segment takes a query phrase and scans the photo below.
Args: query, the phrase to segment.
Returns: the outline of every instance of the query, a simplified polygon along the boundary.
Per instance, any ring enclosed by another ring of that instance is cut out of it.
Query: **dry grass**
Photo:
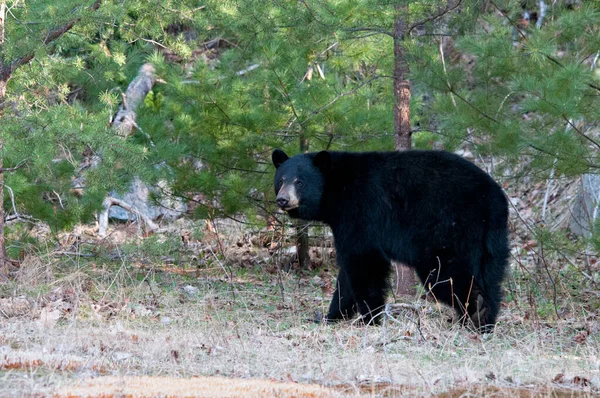
[[[232,232],[219,235],[220,243],[230,254],[239,249],[240,258],[218,256],[219,245],[189,242],[177,249],[189,256],[178,261],[169,245],[168,256],[160,257],[160,240],[145,246],[136,254],[127,254],[122,243],[98,243],[93,250],[120,255],[87,258],[49,254],[27,264],[10,285],[0,286],[0,396],[46,395],[67,396],[287,396],[428,396],[439,394],[446,397],[479,396],[509,397],[514,396],[594,396],[600,392],[600,324],[585,302],[563,296],[565,311],[561,321],[539,315],[533,306],[527,304],[532,295],[514,277],[510,282],[517,294],[503,310],[495,334],[481,336],[448,321],[451,311],[423,298],[415,299],[416,312],[398,306],[381,327],[368,327],[349,322],[336,325],[320,325],[308,321],[317,309],[325,311],[330,299],[333,270],[322,267],[311,272],[282,272],[273,266],[268,253],[248,249],[247,244],[222,238],[236,235]],[[222,376],[228,378],[224,389]],[[207,380],[200,376],[217,376]],[[419,329],[415,318],[422,321]]]
[[[516,319],[510,308],[504,311],[496,333],[482,337],[459,326],[447,324],[448,311],[423,301],[417,304],[422,320],[422,336],[416,328],[411,312],[399,315],[398,322],[389,319],[383,327],[366,327],[348,323],[330,326],[313,324],[305,320],[317,308],[326,308],[328,300],[314,280],[291,273],[265,277],[262,273],[239,270],[233,284],[224,276],[220,279],[208,275],[195,279],[169,274],[153,274],[121,264],[111,278],[96,277],[91,291],[86,281],[75,283],[72,277],[54,282],[54,289],[29,310],[12,311],[0,323],[0,395],[41,394],[64,394],[71,389],[76,396],[87,396],[81,390],[89,378],[107,375],[172,377],[183,380],[204,375],[215,375],[235,378],[285,381],[305,392],[297,383],[335,387],[336,394],[366,395],[370,394],[420,396],[443,393],[459,396],[470,391],[477,395],[511,396],[511,391],[536,392],[544,396],[560,391],[594,395],[600,385],[600,346],[598,325],[563,322],[537,324]],[[215,396],[196,388],[192,381],[173,384],[198,392],[196,396]],[[157,390],[157,395],[178,394],[178,390]],[[96,387],[105,383],[119,384],[115,378],[95,383]],[[576,337],[588,329],[594,331],[582,339]],[[282,392],[280,396],[302,396]],[[144,379],[131,379],[133,385]],[[22,298],[18,303],[31,303]],[[226,396],[246,396],[234,393]]]

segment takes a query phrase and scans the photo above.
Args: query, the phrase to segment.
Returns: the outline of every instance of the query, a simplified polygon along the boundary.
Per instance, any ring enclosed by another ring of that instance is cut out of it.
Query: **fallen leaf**
[[[561,384],[565,383],[564,382],[564,373],[559,373],[554,377],[553,382]]]
[[[591,385],[591,382],[586,378],[585,377],[575,376],[573,379],[572,383],[579,386],[586,387]]]
[[[581,332],[574,336],[574,341],[579,344],[584,344],[587,338],[587,332],[585,331],[581,331]]]

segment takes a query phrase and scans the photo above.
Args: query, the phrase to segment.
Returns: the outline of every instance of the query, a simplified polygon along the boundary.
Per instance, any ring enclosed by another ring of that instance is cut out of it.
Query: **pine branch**
[[[36,54],[30,53],[13,61],[8,67],[1,64],[2,68],[0,71],[0,80],[7,81],[12,75],[16,69],[32,60]],[[82,18],[76,18],[63,25],[58,27],[48,32],[42,43],[47,45],[63,36],[67,32],[72,29],[75,24],[79,22]],[[102,0],[96,0],[92,6],[88,7],[88,11],[96,11],[100,7]]]
[[[506,12],[493,1],[489,1],[493,6],[509,23],[518,33],[521,38],[521,39],[526,40],[526,36],[524,32],[519,28],[518,23],[517,23],[510,18]]]
[[[527,37],[523,31],[519,28],[518,24],[513,21],[501,8],[496,5],[494,1],[489,2],[494,6],[509,23],[519,34],[523,41],[527,41]],[[546,54],[542,54],[544,57],[559,67],[563,68],[564,66],[560,61],[550,55]],[[599,86],[592,82],[586,82],[587,86],[597,91],[600,91],[600,86]]]
[[[447,84],[446,85],[450,93],[451,93],[458,98],[463,102],[482,116],[487,119],[497,124],[502,125],[503,123],[491,116],[490,116],[486,113],[477,107],[461,95],[455,91],[452,87]]]
[[[375,34],[384,34],[389,36],[393,38],[394,37],[393,32],[385,30],[386,29],[380,28],[361,27],[357,27],[355,28],[347,28],[343,30],[346,32],[369,32]]]
[[[450,0],[445,5],[438,7],[436,11],[431,15],[413,24],[408,27],[406,33],[410,33],[414,29],[419,26],[432,21],[436,20],[440,18],[446,14],[454,10],[461,4],[462,0],[457,0],[453,5]]]
[[[590,142],[597,147],[600,148],[600,143],[599,143],[595,140],[587,135],[579,129],[577,127],[572,121],[572,120],[568,118],[564,115],[562,115],[562,117],[573,130],[574,130],[581,136]]]
[[[0,168],[0,173],[9,172],[17,170],[21,168],[26,164],[26,160],[22,160],[17,166],[9,168]]]
[[[5,184],[2,186],[7,189],[9,193],[14,214],[14,219],[18,219],[20,221],[24,222],[28,222],[32,224],[37,225],[41,224],[41,221],[33,217],[25,215],[20,214],[17,210],[14,193],[12,189],[12,188]]]
[[[380,76],[376,76],[369,79],[365,81],[359,85],[348,91],[338,95],[326,104],[318,109],[310,113],[306,118],[298,124],[302,125],[304,124],[314,117],[331,106],[340,99],[348,95],[354,94],[357,91],[364,86],[379,78],[390,77],[381,75]]]
[[[55,40],[59,38],[65,33],[70,30],[73,26],[81,20],[81,18],[76,18],[68,23],[49,32],[43,42],[46,45]],[[101,4],[101,0],[96,0],[94,4],[87,9],[90,11],[94,11],[98,10]]]

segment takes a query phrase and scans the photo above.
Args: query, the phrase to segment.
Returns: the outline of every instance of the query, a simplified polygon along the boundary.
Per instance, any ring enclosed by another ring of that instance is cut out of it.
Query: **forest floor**
[[[351,396],[541,396],[564,397],[597,396],[600,392],[600,326],[596,313],[568,298],[561,304],[561,318],[544,317],[539,303],[535,314],[525,298],[515,296],[504,304],[496,331],[482,336],[450,320],[452,310],[438,305],[421,292],[406,306],[391,304],[383,325],[367,327],[355,321],[326,326],[310,321],[316,310],[327,311],[335,275],[330,258],[309,270],[275,267],[271,251],[249,234],[230,241],[210,232],[195,241],[193,229],[177,228],[172,240],[165,235],[134,239],[135,225],[116,227],[110,238],[100,241],[81,232],[62,235],[62,249],[26,257],[12,282],[0,286],[0,396],[304,396],[308,397]],[[322,247],[325,258],[329,249]],[[285,264],[285,257],[275,261]]]
[[[552,185],[504,186],[511,192],[511,270],[505,284],[505,300],[495,333],[480,335],[450,320],[454,311],[438,304],[421,289],[414,297],[401,301],[392,295],[383,325],[367,327],[356,321],[324,326],[313,322],[316,311],[326,312],[336,277],[331,239],[326,228],[312,227],[311,269],[299,269],[294,263],[293,245],[285,231],[266,231],[223,221],[210,223],[179,220],[158,234],[143,238],[136,224],[115,225],[107,238],[98,238],[93,227],[81,226],[68,233],[53,235],[39,226],[27,232],[31,238],[43,236],[47,246],[41,250],[39,243],[23,248],[22,262],[10,272],[10,281],[0,282],[0,396],[162,396],[251,397],[410,396],[577,397],[600,396],[600,262],[586,247],[574,245],[560,233],[568,220],[563,209],[570,208],[577,188],[572,181],[557,181]],[[543,208],[546,213],[546,224],[554,224],[558,234],[541,242],[533,238]]]

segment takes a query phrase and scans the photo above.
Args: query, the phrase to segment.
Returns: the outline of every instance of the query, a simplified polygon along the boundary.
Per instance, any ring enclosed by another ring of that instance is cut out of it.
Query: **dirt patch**
[[[147,376],[135,377],[122,377],[106,376],[80,381],[74,384],[64,385],[53,392],[53,397],[101,397],[105,398],[118,397],[240,397],[307,397],[314,398],[374,396],[393,397],[435,396],[440,398],[483,397],[507,398],[512,397],[529,398],[533,397],[574,398],[598,396],[588,390],[544,387],[503,387],[477,384],[454,388],[442,393],[430,393],[420,392],[410,386],[376,384],[352,385],[339,385],[335,387],[326,387],[314,384],[303,384],[288,382],[280,382],[263,379],[241,379],[221,377],[193,377],[188,379],[172,377],[151,377]]]
[[[236,379],[221,377],[195,377],[187,379],[168,377],[143,377],[103,377],[82,381],[74,385],[63,386],[53,393],[53,397],[101,397],[106,398],[115,397],[215,397],[295,397],[326,398],[347,396],[337,391],[322,386],[311,384],[302,384],[287,382],[278,382],[261,379]]]
[[[569,389],[538,387],[523,388],[488,386],[484,386],[470,385],[472,386],[461,388],[456,388],[440,394],[435,397],[444,398],[479,397],[510,398],[531,398],[535,397],[570,398],[597,397],[597,395],[589,391],[585,391],[574,389]]]

